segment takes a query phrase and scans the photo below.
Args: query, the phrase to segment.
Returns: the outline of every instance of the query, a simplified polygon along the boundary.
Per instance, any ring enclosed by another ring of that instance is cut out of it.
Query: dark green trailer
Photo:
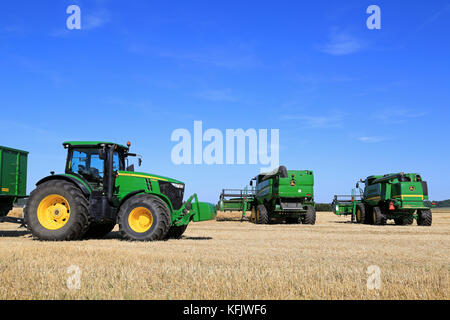
[[[13,207],[13,205],[18,199],[27,197],[26,191],[27,177],[27,170],[28,152],[21,150],[0,146],[0,222],[7,221],[6,216]]]

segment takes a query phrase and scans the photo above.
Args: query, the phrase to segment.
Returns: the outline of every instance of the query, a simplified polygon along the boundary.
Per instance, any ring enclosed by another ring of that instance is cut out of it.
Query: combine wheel
[[[366,219],[366,208],[364,204],[362,203],[358,203],[356,209],[356,222],[360,224],[363,223],[365,223]]]
[[[375,207],[373,208],[373,212],[372,223],[375,225],[385,225],[386,223],[386,218],[384,214],[382,212],[380,207]]]
[[[88,201],[81,191],[72,183],[60,180],[53,180],[39,185],[30,195],[27,205],[24,210],[25,223],[33,236],[41,240],[59,241],[68,240],[80,240],[89,226],[88,213]]]
[[[189,225],[184,225],[180,226],[171,226],[165,238],[166,239],[180,239],[186,230],[188,226]]]
[[[303,223],[306,224],[314,225],[316,221],[316,211],[314,207],[312,206],[307,206],[307,210],[304,218]]]
[[[418,217],[417,220],[417,224],[420,226],[431,226],[432,224],[432,214],[431,210],[418,210],[417,213]]]
[[[256,212],[256,223],[259,224],[267,224],[269,223],[269,219],[267,210],[265,206],[263,205],[258,205]]]
[[[165,202],[154,196],[147,194],[141,194],[133,197],[128,200],[121,206],[118,218],[120,234],[126,239],[131,240],[146,241],[163,240],[168,233],[171,221],[171,214]]]

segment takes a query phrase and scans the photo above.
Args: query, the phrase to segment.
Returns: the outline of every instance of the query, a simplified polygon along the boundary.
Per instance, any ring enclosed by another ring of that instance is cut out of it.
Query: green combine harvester
[[[185,183],[177,180],[152,174],[134,172],[134,165],[128,165],[128,158],[138,156],[129,152],[130,143],[125,146],[108,142],[89,142],[75,141],[62,144],[68,151],[65,173],[47,176],[39,181],[36,188],[30,195],[24,210],[24,223],[36,239],[58,241],[105,237],[118,223],[120,233],[125,239],[147,241],[181,237],[191,221],[202,221],[214,219],[216,215],[215,205],[198,201],[196,193],[183,203]],[[0,222],[21,222],[11,221],[6,216],[16,199],[26,196],[26,167],[27,153],[19,150],[0,147],[1,167]],[[142,161],[139,156],[139,166]]]
[[[332,209],[335,214],[340,215],[351,215],[353,221],[366,224],[383,225],[390,219],[394,220],[395,224],[400,225],[411,225],[415,218],[419,226],[431,226],[432,222],[432,211],[424,204],[428,199],[428,188],[426,183],[419,174],[413,173],[402,173],[369,176],[364,180],[359,180],[366,185],[363,191],[359,187],[359,181],[356,185],[356,189],[352,189],[352,195],[346,196],[335,195],[332,204]]]
[[[242,219],[245,218],[247,212],[251,212],[250,221],[259,224],[265,224],[276,222],[315,224],[316,218],[313,189],[314,183],[314,176],[312,171],[306,170],[288,170],[283,165],[271,172],[258,175],[250,181],[250,186],[243,189],[225,189],[222,191],[218,205],[219,210],[224,211],[235,211],[242,212]]]
[[[27,177],[27,170],[28,152],[16,149],[0,146],[0,222],[17,222],[22,224],[23,220],[19,218],[8,217],[7,215],[12,209],[14,204],[19,199],[27,197],[26,193]]]

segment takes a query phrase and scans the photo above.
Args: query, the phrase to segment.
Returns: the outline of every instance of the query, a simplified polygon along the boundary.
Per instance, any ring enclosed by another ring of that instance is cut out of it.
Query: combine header
[[[356,184],[356,189],[353,189],[351,196],[335,196],[332,205],[333,212],[338,215],[352,215],[352,221],[356,220],[357,223],[384,225],[388,219],[393,219],[397,225],[411,225],[416,218],[417,224],[423,226],[431,226],[432,222],[432,213],[430,209],[426,207],[424,201],[428,200],[428,190],[427,183],[423,181],[420,175],[415,173],[401,173],[368,176],[365,180],[359,180],[366,185],[363,191],[359,187],[359,183]]]
[[[242,212],[242,218],[245,218],[247,212],[251,212],[250,221],[259,224],[267,224],[273,222],[299,223],[308,224],[315,224],[316,216],[313,194],[314,176],[312,171],[287,170],[283,165],[271,172],[258,175],[250,181],[250,188],[247,187],[241,190],[237,189],[224,189],[221,194],[218,206],[221,211],[235,211]]]

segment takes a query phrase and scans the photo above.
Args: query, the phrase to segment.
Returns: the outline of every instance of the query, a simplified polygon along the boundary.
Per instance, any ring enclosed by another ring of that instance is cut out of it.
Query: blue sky
[[[450,1],[444,1],[99,1],[4,1],[0,13],[0,144],[30,151],[29,164],[29,193],[36,181],[53,170],[60,172],[64,169],[65,151],[60,144],[66,140],[110,140],[122,143],[133,141],[132,150],[144,156],[142,171],[169,176],[187,182],[187,193],[197,192],[202,200],[216,202],[222,188],[242,187],[259,171],[260,165],[174,165],[171,161],[171,149],[177,144],[169,139],[176,128],[186,128],[192,132],[194,120],[202,120],[204,129],[280,129],[280,163],[292,169],[310,169],[315,171],[317,202],[330,202],[334,194],[349,193],[356,180],[374,174],[403,171],[420,172],[429,183],[431,199],[450,199],[449,147],[450,61]],[[81,7],[82,30],[66,29],[66,7],[75,3]],[[381,30],[368,30],[366,7],[376,3],[381,9]]]

